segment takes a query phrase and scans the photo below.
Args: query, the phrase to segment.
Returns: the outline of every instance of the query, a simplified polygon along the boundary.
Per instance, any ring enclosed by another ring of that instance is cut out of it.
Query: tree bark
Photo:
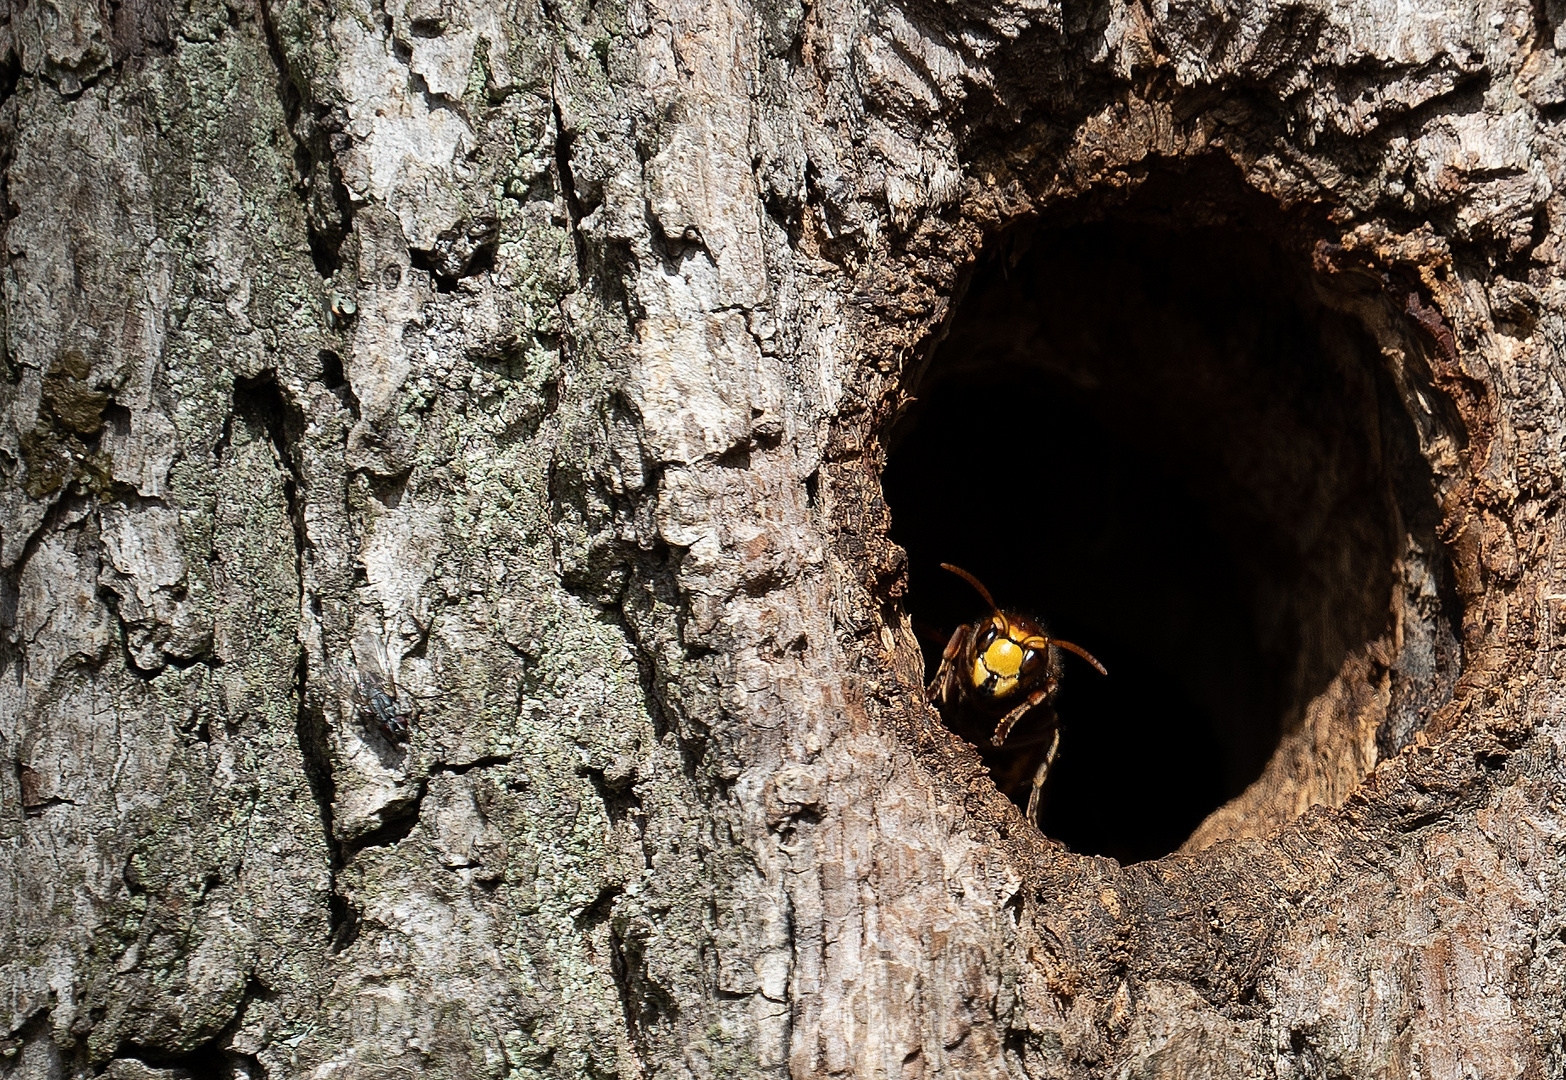
[[[507,6],[472,0],[13,1],[6,9],[3,94],[6,338],[0,438],[0,757],[4,1077],[811,1076],[1562,1076],[1564,730],[1553,621],[1566,594],[1561,546],[1563,12],[1556,3],[1203,5],[635,0]],[[1261,779],[1171,857],[1132,865],[1064,850],[1029,825],[929,706],[880,482],[888,442],[980,265],[1030,228],[1115,217],[1146,184],[1216,162],[1234,181],[1202,214],[1260,200],[1327,307],[1364,328],[1414,422],[1440,505],[1436,536],[1460,601],[1461,674],[1388,743],[1400,658],[1423,621],[1403,615],[1336,650],[1343,668],[1291,728]]]

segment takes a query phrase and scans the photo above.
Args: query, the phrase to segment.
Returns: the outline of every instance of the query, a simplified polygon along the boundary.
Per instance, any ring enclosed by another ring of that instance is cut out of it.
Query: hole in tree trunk
[[[1060,693],[1061,753],[1043,797],[1042,829],[1075,850],[1135,861],[1173,852],[1215,810],[1255,783],[1289,739],[1354,655],[1375,709],[1369,734],[1305,740],[1319,753],[1360,757],[1312,766],[1353,779],[1408,741],[1450,691],[1457,655],[1432,479],[1416,430],[1370,336],[1356,321],[1322,304],[1306,261],[1242,223],[1177,229],[1143,220],[1041,229],[1021,256],[991,257],[980,269],[911,393],[918,399],[891,433],[884,481],[894,539],[910,553],[908,612],[923,644],[929,675],[952,628],[986,612],[974,590],[937,566],[954,562],[981,577],[1001,607],[1040,617],[1052,633],[1094,652],[1110,671],[1104,678],[1068,655]],[[1022,806],[1029,791],[1025,781],[1006,793]],[[1262,808],[1286,820],[1300,807]],[[1258,814],[1256,787],[1242,813]],[[1298,784],[1274,800],[1298,800]]]

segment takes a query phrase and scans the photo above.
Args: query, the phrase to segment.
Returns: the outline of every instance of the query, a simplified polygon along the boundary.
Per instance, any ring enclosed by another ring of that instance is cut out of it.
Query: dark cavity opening
[[[1001,606],[1041,618],[1051,633],[1090,649],[1110,670],[1104,678],[1070,655],[1056,706],[1063,732],[1060,756],[1043,797],[1042,829],[1074,850],[1136,861],[1173,852],[1208,814],[1246,789],[1354,650],[1388,632],[1394,577],[1411,544],[1438,559],[1436,499],[1414,427],[1365,329],[1321,303],[1306,261],[1244,224],[1180,229],[1134,220],[1039,231],[1019,256],[1015,239],[981,266],[912,393],[918,398],[892,432],[884,483],[896,540],[910,553],[908,612],[924,646],[928,678],[953,627],[986,613],[973,589],[937,565],[952,562],[980,576]],[[993,775],[1005,786],[1005,761],[988,756]],[[1029,794],[1025,782],[1006,791],[1021,807]],[[1399,746],[1421,717],[1399,720]]]

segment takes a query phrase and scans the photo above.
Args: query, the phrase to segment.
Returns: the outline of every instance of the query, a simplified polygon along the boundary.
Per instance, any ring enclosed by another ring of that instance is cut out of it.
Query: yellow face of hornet
[[[997,703],[1005,701],[1023,690],[1031,690],[1039,676],[1047,673],[1050,641],[1030,620],[997,612],[981,627],[975,627],[969,674],[970,686],[974,692]]]
[[[1012,727],[1029,711],[1050,701],[1057,689],[1060,664],[1059,649],[1075,653],[1103,674],[1103,666],[1080,646],[1049,636],[1042,626],[1028,617],[1001,610],[978,579],[959,568],[944,562],[941,566],[963,578],[976,588],[992,611],[989,616],[969,625],[958,626],[948,641],[935,676],[925,693],[950,711],[946,715],[960,725],[972,723],[972,712],[998,720],[989,745],[1002,746]]]
[[[1003,747],[1014,726],[1033,710],[1043,708],[1053,738],[1046,749],[1042,737],[1020,747],[1005,747],[1006,755],[1034,770],[1027,806],[1028,819],[1036,822],[1039,797],[1060,742],[1059,724],[1049,706],[1058,686],[1060,650],[1071,651],[1105,675],[1103,665],[1078,645],[1049,636],[1041,625],[1026,617],[1000,610],[982,582],[956,565],[942,563],[941,567],[964,579],[979,593],[992,612],[987,618],[956,627],[948,640],[933,679],[926,688],[927,699],[938,704],[954,733],[978,746],[982,741],[992,750]],[[985,739],[976,729],[983,720],[994,721],[993,733]],[[1025,756],[1015,759],[1014,751]]]

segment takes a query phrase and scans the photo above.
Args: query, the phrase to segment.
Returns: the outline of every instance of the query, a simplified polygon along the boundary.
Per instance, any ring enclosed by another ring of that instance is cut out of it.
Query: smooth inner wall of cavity
[[[896,540],[910,553],[908,606],[931,672],[950,629],[985,612],[974,590],[937,567],[951,561],[979,575],[1002,606],[1040,616],[1054,633],[1094,652],[1110,670],[1106,679],[1069,656],[1059,702],[1063,748],[1044,801],[1043,830],[1077,850],[1135,860],[1172,852],[1206,815],[1255,781],[1286,731],[1338,672],[1348,652],[1387,630],[1395,564],[1412,534],[1436,550],[1434,496],[1412,425],[1382,368],[1377,348],[1358,325],[1320,304],[1305,265],[1243,226],[1173,230],[1130,221],[1040,232],[1019,258],[1015,243],[981,267],[913,392],[918,400],[893,432],[884,480]]]

